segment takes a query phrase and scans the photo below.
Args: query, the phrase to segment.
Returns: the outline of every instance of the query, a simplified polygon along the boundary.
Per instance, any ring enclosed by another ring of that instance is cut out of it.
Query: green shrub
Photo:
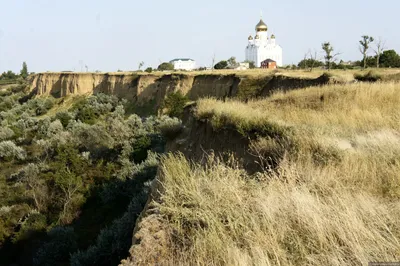
[[[13,237],[13,242],[15,243],[23,240],[28,239],[34,234],[45,231],[45,230],[47,226],[46,216],[37,212],[33,212],[28,215],[28,217],[22,223],[21,221],[20,229]]]
[[[178,92],[174,92],[169,94],[165,99],[162,107],[166,109],[166,114],[172,117],[176,117],[181,118],[183,114],[183,111],[185,106],[189,100],[186,95],[185,97],[179,90]]]
[[[0,142],[0,158],[1,158],[7,161],[14,160],[14,159],[23,160],[26,158],[26,153],[24,149],[20,147],[19,147],[12,141],[4,141]]]
[[[31,107],[35,108],[35,114],[38,116],[46,114],[54,105],[54,99],[52,98],[41,99],[39,98],[40,99],[35,99],[28,102],[28,105],[34,105]]]
[[[84,123],[92,125],[95,124],[100,115],[98,112],[91,107],[85,106],[77,112],[76,117],[76,119]]]
[[[60,121],[64,128],[66,128],[71,120],[73,119],[73,115],[70,113],[66,111],[62,112],[60,112],[56,113],[55,119],[61,120]]]
[[[151,139],[148,135],[145,135],[137,137],[133,140],[132,147],[132,155],[131,153],[130,159],[134,161],[135,163],[139,163],[143,161],[147,158],[147,152],[151,147]]]
[[[15,134],[13,130],[7,127],[1,127],[0,130],[0,141],[6,140],[12,138]]]
[[[163,116],[160,120],[161,120],[159,126],[158,124],[158,129],[159,129],[162,135],[168,139],[173,139],[182,131],[183,127],[182,122],[177,118],[171,118],[167,116]]]

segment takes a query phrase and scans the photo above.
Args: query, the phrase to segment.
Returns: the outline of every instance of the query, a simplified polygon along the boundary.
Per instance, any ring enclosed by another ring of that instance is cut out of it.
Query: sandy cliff
[[[322,77],[315,79],[293,78],[287,77],[271,72],[263,76],[241,76],[234,74],[227,75],[216,73],[214,74],[164,74],[166,75],[155,74],[113,73],[43,73],[37,74],[31,77],[30,88],[31,92],[37,95],[60,97],[71,95],[88,95],[100,92],[115,95],[122,98],[125,98],[138,106],[145,106],[153,111],[156,111],[167,94],[173,92],[180,91],[191,99],[195,100],[202,97],[215,97],[223,99],[233,97],[237,97],[244,100],[254,97],[265,96],[276,90],[280,90],[293,89],[324,84],[330,79]]]

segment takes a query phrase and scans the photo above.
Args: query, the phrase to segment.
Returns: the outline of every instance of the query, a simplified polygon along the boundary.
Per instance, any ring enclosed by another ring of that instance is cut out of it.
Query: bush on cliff
[[[156,153],[163,153],[165,140],[161,132],[171,124],[177,128],[181,125],[178,119],[152,117],[142,118],[136,115],[125,116],[124,101],[112,96],[100,94],[76,100],[71,108],[58,112],[47,112],[51,109],[57,108],[57,101],[52,98],[26,98],[26,102],[20,104],[19,100],[27,95],[23,92],[11,93],[0,94],[0,264],[39,265],[70,265],[70,255],[80,249],[82,253],[88,254],[93,250],[97,250],[107,255],[108,261],[114,264],[126,257],[131,243],[132,229],[147,196],[146,182],[154,178],[158,162]],[[104,258],[96,253],[99,258]],[[132,206],[128,208],[130,201]]]
[[[183,111],[185,106],[189,101],[190,100],[186,97],[188,96],[183,95],[181,91],[179,91],[168,94],[164,101],[162,105],[163,108],[166,109],[166,114],[172,117],[176,117],[181,118],[183,114]]]

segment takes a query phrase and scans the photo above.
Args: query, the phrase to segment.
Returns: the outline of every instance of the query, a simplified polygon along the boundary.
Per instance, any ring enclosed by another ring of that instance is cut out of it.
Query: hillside
[[[186,129],[167,147],[178,152],[163,156],[157,179],[153,182],[152,199],[148,201],[143,217],[137,225],[130,257],[123,265],[145,265],[150,264],[177,265],[365,265],[371,261],[400,261],[400,185],[400,150],[399,119],[400,84],[391,82],[381,83],[360,83],[349,85],[330,85],[274,94],[268,98],[245,103],[232,100],[200,99],[195,106],[186,109],[189,113],[184,123]]]
[[[182,73],[43,73],[30,76],[28,84],[11,85],[0,90],[0,265],[158,265],[358,265],[373,261],[400,261],[400,175],[399,129],[400,75],[398,70],[386,69],[372,72],[340,71],[323,72],[289,71],[225,71]]]

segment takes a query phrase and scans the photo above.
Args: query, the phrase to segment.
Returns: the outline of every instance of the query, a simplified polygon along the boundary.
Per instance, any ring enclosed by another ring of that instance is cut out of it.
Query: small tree
[[[150,73],[154,72],[153,71],[153,68],[151,67],[147,67],[145,70],[145,72]]]
[[[29,75],[28,70],[28,68],[26,62],[23,62],[21,71],[20,72],[21,77],[25,79]]]
[[[365,69],[367,65],[367,55],[370,45],[374,40],[374,38],[366,35],[365,34],[359,42],[360,43],[359,50],[362,53],[363,57],[363,68]]]
[[[334,53],[334,49],[330,43],[331,42],[324,42],[326,43],[322,43],[322,49],[324,53],[325,64],[328,70],[330,70],[332,66],[332,64],[336,59],[336,57],[341,53]]]
[[[189,100],[186,96],[181,93],[181,91],[177,91],[179,92],[174,92],[168,95],[165,99],[162,107],[167,109],[167,114],[172,117],[176,117],[180,118],[182,116],[184,108],[186,104]]]
[[[228,62],[224,60],[219,62],[214,66],[214,69],[226,69],[228,66]]]
[[[379,37],[377,41],[375,43],[375,47],[374,51],[376,55],[376,67],[379,68],[380,66],[380,58],[383,52],[386,48],[385,46],[386,42],[381,39],[383,38]]]
[[[238,64],[235,57],[231,56],[233,57],[230,57],[227,61],[229,69],[230,68],[235,68],[239,65]]]
[[[158,66],[158,70],[161,71],[170,71],[174,70],[174,65],[170,63],[166,62],[162,63]]]
[[[385,50],[380,57],[380,65],[382,65],[384,67],[400,67],[400,57],[395,50]]]

